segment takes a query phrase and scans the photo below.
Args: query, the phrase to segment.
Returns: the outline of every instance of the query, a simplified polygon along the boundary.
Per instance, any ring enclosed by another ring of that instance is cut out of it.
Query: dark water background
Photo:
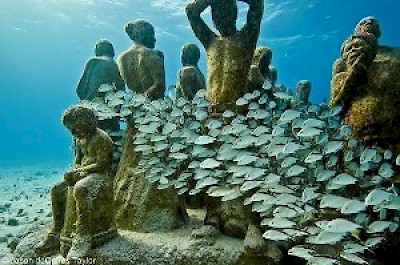
[[[165,58],[167,86],[175,83],[176,73],[180,66],[179,52],[182,45],[188,42],[198,43],[190,28],[183,10],[188,1],[183,0],[0,0],[0,165],[16,164],[23,165],[39,163],[69,163],[71,159],[70,145],[71,137],[59,122],[60,115],[65,108],[77,102],[75,87],[87,58],[93,55],[93,48],[96,41],[101,38],[107,38],[113,43],[117,54],[129,47],[131,42],[124,31],[124,26],[127,22],[140,18],[150,21],[156,29],[157,48],[164,52]],[[379,19],[382,31],[381,44],[396,46],[400,46],[400,23],[398,16],[400,0],[265,0],[265,8],[259,45],[271,47],[273,51],[272,63],[278,70],[278,83],[293,88],[299,79],[310,79],[313,85],[311,100],[317,103],[328,97],[332,63],[338,57],[341,44],[361,18],[372,15]],[[247,9],[245,4],[240,3],[238,27],[244,24]],[[205,56],[203,52],[200,67],[205,71]],[[211,16],[205,14],[205,19],[209,21]]]

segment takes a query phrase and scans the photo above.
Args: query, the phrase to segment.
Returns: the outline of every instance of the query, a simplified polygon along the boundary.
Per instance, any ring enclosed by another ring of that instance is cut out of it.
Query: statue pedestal
[[[91,255],[87,259],[85,264],[108,265],[200,265],[262,265],[275,264],[266,257],[250,257],[243,254],[243,240],[229,237],[214,231],[210,233],[203,233],[201,237],[197,231],[205,228],[202,224],[202,219],[204,215],[204,210],[189,210],[190,214],[190,223],[182,228],[165,232],[140,233],[122,230],[118,230],[118,235],[108,242],[103,245],[93,249]],[[31,240],[22,240],[18,249],[27,249],[28,244],[34,245],[39,241],[40,237],[28,237]],[[28,253],[20,253],[16,250],[16,255],[22,255],[26,258]],[[52,257],[55,260],[60,260],[59,255]]]

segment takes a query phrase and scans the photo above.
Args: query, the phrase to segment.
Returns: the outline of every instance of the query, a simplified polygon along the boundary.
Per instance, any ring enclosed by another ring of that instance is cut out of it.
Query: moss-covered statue
[[[95,43],[95,56],[89,59],[85,65],[84,70],[76,88],[76,92],[80,100],[93,101],[100,100],[100,102],[104,102],[104,98],[107,91],[124,91],[125,87],[125,84],[121,76],[117,65],[113,58],[114,58],[115,54],[113,46],[111,42],[105,39],[101,39]],[[120,128],[119,121],[116,117],[115,119],[99,120],[98,123],[99,128],[109,131],[118,131]],[[106,86],[106,91],[102,88]]]
[[[378,39],[381,34],[378,22],[374,17],[366,17],[358,23],[353,33],[343,44],[341,50],[341,57],[335,63],[333,67],[333,73],[331,96],[331,105],[333,106],[342,101],[346,105],[348,104],[349,98],[356,94],[362,85],[366,84],[367,80],[367,70],[371,65],[377,53],[378,43]]]
[[[183,67],[178,71],[177,79],[178,79],[176,86],[177,94],[189,100],[193,99],[195,95],[198,90],[206,88],[205,80],[204,76],[197,65],[200,58],[200,49],[194,44],[185,44],[181,50],[181,62]]]
[[[191,26],[196,36],[205,48],[207,55],[208,77],[206,98],[210,101],[213,111],[222,112],[228,107],[233,107],[236,100],[245,93],[249,69],[252,61],[253,55],[259,35],[260,29],[260,25],[263,13],[263,0],[240,0],[249,4],[249,8],[246,25],[239,31],[236,28],[236,22],[238,13],[237,0],[195,0],[187,5],[186,12]],[[211,7],[212,19],[220,35],[215,34],[201,18],[201,14],[207,7]]]
[[[400,144],[400,110],[399,106],[400,102],[400,49],[377,44],[381,33],[378,21],[373,17],[365,17],[357,25],[353,34],[344,42],[341,52],[341,57],[335,63],[333,67],[331,86],[331,105],[342,103],[344,107],[343,115],[345,123],[352,128],[354,137],[368,142],[372,144],[376,143],[384,147],[396,145]]]
[[[271,81],[270,74],[270,69],[269,67],[271,62],[272,56],[272,52],[270,48],[264,47],[257,47],[254,53],[253,58],[252,64],[249,71],[248,78],[248,87],[247,91],[252,92],[255,90],[259,90],[263,89],[264,84],[267,79]]]
[[[117,65],[113,59],[115,55],[114,49],[112,43],[105,39],[101,39],[96,43],[95,48],[95,56],[89,59],[86,64],[82,75],[77,85],[76,92],[80,100],[84,100],[91,101],[97,97],[101,97],[102,95],[99,89],[102,84],[114,84],[117,91],[118,90],[124,90],[124,82],[122,79]]]
[[[141,160],[141,153],[134,150],[136,145],[133,141],[133,136],[138,133],[138,125],[128,121],[128,128],[126,132],[123,152],[116,177],[115,184],[116,220],[118,228],[135,231],[148,232],[159,230],[167,230],[179,227],[186,222],[187,217],[183,202],[173,189],[158,190],[157,185],[148,181],[143,172],[136,172],[134,169]],[[118,60],[121,73],[129,88],[137,93],[142,93],[152,100],[164,98],[165,82],[164,62],[163,55],[160,51],[154,49],[155,43],[154,28],[150,23],[143,20],[137,20],[126,25],[125,29],[129,36],[136,44],[121,54]]]
[[[153,27],[149,22],[142,20],[136,20],[136,21],[129,23],[125,26],[125,30],[129,37],[134,43],[132,47],[122,53],[118,59],[118,63],[121,74],[129,89],[130,89],[137,93],[143,93],[151,99],[156,99],[163,98],[165,89],[165,81],[164,58],[163,53],[155,49],[155,32]]]
[[[97,119],[92,109],[82,105],[75,105],[67,109],[62,116],[62,122],[75,138],[75,157],[72,169],[64,174],[64,179],[54,185],[51,191],[51,200],[53,216],[53,225],[46,238],[35,247],[36,256],[46,255],[59,249],[61,254],[69,260],[78,259],[87,256],[91,248],[103,243],[115,235],[113,197],[113,177],[111,173],[112,155],[112,140],[105,132],[97,127]]]

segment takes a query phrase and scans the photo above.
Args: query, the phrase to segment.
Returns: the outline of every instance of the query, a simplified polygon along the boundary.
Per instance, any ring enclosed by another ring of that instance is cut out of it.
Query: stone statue
[[[239,0],[248,4],[249,8],[246,25],[239,31],[236,28],[236,23],[238,12],[236,0],[196,0],[186,5],[186,12],[191,26],[196,36],[205,48],[207,55],[208,76],[206,97],[210,102],[212,111],[217,112],[222,112],[227,108],[233,108],[236,100],[246,92],[248,74],[259,35],[260,29],[260,25],[263,13],[264,0]],[[211,7],[211,13],[214,24],[220,35],[214,33],[201,18],[201,14],[207,7]]]
[[[102,39],[97,42],[95,46],[95,56],[89,59],[86,64],[82,75],[77,85],[76,92],[80,100],[84,100],[93,101],[97,97],[104,96],[98,91],[99,87],[103,84],[115,84],[116,90],[124,90],[124,82],[121,77],[117,65],[113,59],[115,55],[113,45],[108,40]]]
[[[297,83],[296,88],[296,93],[295,100],[296,104],[307,105],[309,102],[309,98],[311,91],[311,82],[308,80],[301,80]]]
[[[355,29],[353,34],[343,43],[341,50],[341,58],[335,61],[332,72],[333,78],[331,84],[331,100],[330,105],[333,106],[340,102],[344,104],[345,109],[347,107],[350,95],[357,93],[361,86],[365,84],[367,80],[367,71],[375,57],[377,53],[378,43],[378,39],[381,34],[378,22],[374,17],[366,17],[359,22]]]
[[[39,256],[60,249],[60,253],[69,260],[78,259],[87,256],[91,248],[103,243],[117,234],[114,224],[113,192],[112,160],[112,140],[105,132],[97,127],[97,119],[92,109],[82,105],[76,105],[67,109],[62,116],[62,122],[75,138],[75,156],[73,169],[64,174],[64,179],[54,185],[51,191],[51,198],[53,217],[53,225],[46,238],[36,246],[35,253]]]
[[[255,90],[262,90],[265,80],[269,78],[269,66],[271,62],[272,56],[272,52],[270,48],[264,47],[257,47],[254,53],[252,64],[249,71],[248,80],[248,87],[247,92],[251,92]]]
[[[125,26],[125,30],[129,37],[134,43],[132,47],[122,53],[118,59],[118,63],[121,74],[129,89],[130,89],[137,93],[143,93],[152,100],[162,98],[164,97],[165,83],[164,57],[162,52],[154,49],[156,40],[153,26],[149,22],[142,20],[136,20],[136,21],[129,23]]]
[[[182,68],[178,72],[177,78],[178,80],[176,87],[177,93],[189,100],[193,99],[195,95],[198,90],[206,88],[205,80],[204,76],[200,70],[197,65],[200,58],[200,51],[198,47],[194,44],[185,44],[182,48],[181,52],[181,56]]]
[[[379,45],[378,39],[381,35],[381,33],[378,21],[372,17],[365,17],[358,23],[354,32],[344,43],[342,47],[341,57],[334,64],[331,85],[331,104],[332,106],[340,102],[344,104],[342,114],[345,123],[351,127],[353,132],[351,136],[370,144],[377,144],[384,148],[393,147],[400,151],[400,111],[399,107],[400,101],[400,49],[395,47],[391,47]]]

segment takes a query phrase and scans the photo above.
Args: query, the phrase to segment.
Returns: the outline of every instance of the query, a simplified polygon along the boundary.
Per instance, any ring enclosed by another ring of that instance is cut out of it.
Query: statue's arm
[[[75,173],[81,174],[80,177],[83,177],[91,173],[101,173],[99,174],[105,173],[106,169],[109,168],[112,161],[112,140],[99,134],[99,129],[97,129],[97,133],[96,138],[92,141],[91,145],[95,145],[88,148],[95,148],[93,163],[86,165],[80,167],[75,169]]]
[[[247,20],[245,25],[242,30],[251,36],[254,36],[257,40],[260,31],[260,27],[263,14],[264,10],[264,0],[238,0],[247,3],[249,6],[249,10],[247,16]]]
[[[150,74],[153,81],[153,85],[147,89],[148,90],[144,93],[151,99],[155,99],[162,98],[164,94],[165,90],[165,76],[164,61],[164,57],[162,53],[160,52],[159,51],[157,55],[150,56],[148,64],[152,66],[151,70],[149,74]]]
[[[209,6],[210,6],[213,0],[195,0],[189,3],[186,7],[186,13],[190,24],[196,36],[206,49],[209,46],[213,38],[215,38],[215,34],[208,26],[201,17],[201,13]]]
[[[92,60],[89,60],[86,64],[83,71],[82,75],[78,83],[76,88],[76,92],[78,96],[80,99],[85,98],[87,91],[88,88],[87,88],[89,80],[89,72],[91,68]]]
[[[126,74],[126,71],[128,68],[126,61],[125,55],[123,54],[122,54],[118,57],[117,61],[118,69],[119,69],[119,73],[121,77],[124,84],[127,83],[128,78]],[[117,87],[118,89],[118,86]]]

